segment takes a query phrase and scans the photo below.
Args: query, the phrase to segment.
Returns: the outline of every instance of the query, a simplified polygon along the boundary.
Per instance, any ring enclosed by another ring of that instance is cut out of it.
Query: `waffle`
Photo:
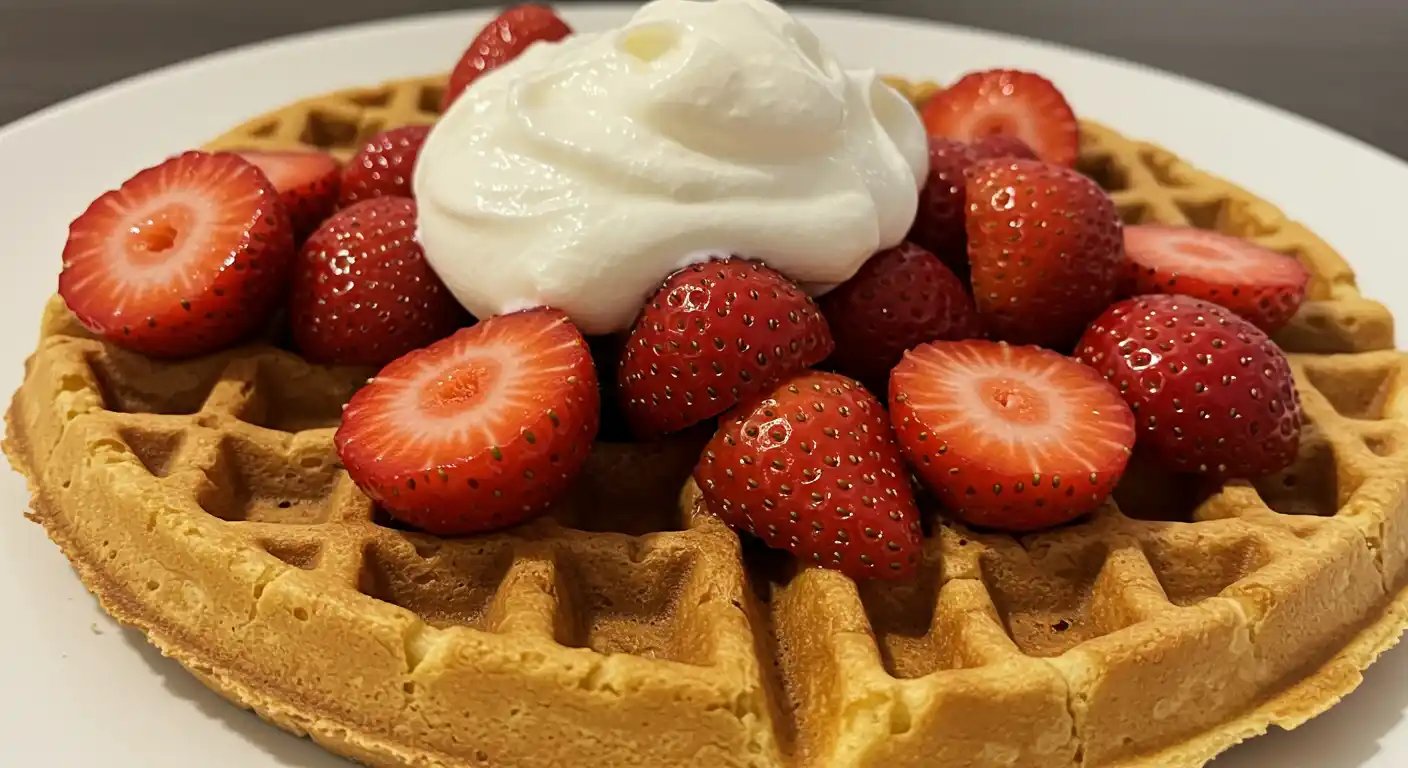
[[[397,529],[350,481],[331,445],[340,407],[368,372],[317,367],[273,346],[254,345],[183,363],[155,362],[91,338],[56,297],[46,309],[41,340],[7,415],[6,453],[31,484],[33,518],[44,526],[110,615],[139,629],[217,692],[282,727],[372,766],[587,766],[804,768],[1194,766],[1272,725],[1292,728],[1337,702],[1408,623],[1408,396],[1387,310],[1359,295],[1347,264],[1325,243],[1266,203],[1155,148],[1085,122],[1080,165],[1110,190],[1126,219],[1212,226],[1299,256],[1314,272],[1309,301],[1280,339],[1290,355],[1308,421],[1297,463],[1280,474],[1194,498],[1185,485],[1135,462],[1112,500],[1079,524],[1020,538],[975,532],[930,516],[919,579],[907,584],[856,583],[837,572],[799,568],[789,556],[742,541],[706,512],[688,473],[706,436],[691,433],[658,445],[597,444],[580,482],[545,518],[502,534],[446,540]],[[256,119],[211,142],[211,149],[321,147],[344,159],[372,132],[433,118],[443,82],[437,76],[317,97]],[[933,88],[898,83],[917,102]]]

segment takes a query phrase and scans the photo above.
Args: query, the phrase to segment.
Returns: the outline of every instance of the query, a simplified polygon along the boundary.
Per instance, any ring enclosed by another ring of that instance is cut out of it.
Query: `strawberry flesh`
[[[485,73],[516,58],[533,43],[541,41],[559,41],[573,32],[550,8],[533,4],[522,4],[508,9],[481,30],[452,70],[441,104],[442,111],[447,110],[464,90]]]
[[[947,137],[972,144],[993,135],[1009,136],[1021,141],[1045,162],[1071,167],[1076,162],[1079,146],[1079,126],[1071,107],[1058,89],[1048,80],[1035,73],[1011,70],[991,70],[971,73],[925,102],[921,112],[927,131],[932,135]]]
[[[279,193],[289,215],[295,239],[300,243],[335,211],[338,198],[341,166],[336,159],[324,153],[309,151],[244,151],[237,154],[260,169]]]
[[[413,197],[412,182],[416,162],[431,127],[424,125],[409,125],[383,132],[373,137],[348,162],[342,169],[339,187],[339,207],[345,208],[361,201],[383,196]]]
[[[967,339],[981,334],[977,314],[962,282],[934,254],[909,242],[872,256],[852,278],[825,295],[819,302],[835,341],[835,350],[828,363],[838,371],[866,383],[878,392],[885,393],[890,370],[899,362],[905,351],[926,341]]]
[[[835,347],[827,322],[811,298],[786,277],[754,261],[731,259],[690,266],[672,275],[646,305],[633,328],[621,358],[618,380],[625,413],[637,435],[647,438],[677,431],[724,412],[740,401],[772,388],[777,382],[825,359]]]
[[[966,223],[973,295],[984,326],[994,337],[1019,344],[1037,344],[1057,349],[1068,349],[1090,321],[1112,303],[1124,283],[1125,266],[1120,215],[1108,195],[1093,181],[1071,169],[1037,161],[1004,159],[978,161],[968,171],[965,192],[968,208]]]
[[[881,403],[857,382],[836,374],[807,371],[744,403],[725,416],[693,474],[710,511],[732,527],[753,534],[770,547],[789,550],[805,562],[840,571],[856,579],[907,579],[914,574],[921,546],[919,516],[905,468]]]
[[[891,414],[901,448],[921,478],[955,516],[971,525],[1013,531],[1029,531],[1061,524],[1094,510],[1111,494],[1125,469],[1135,440],[1133,415],[1113,387],[1087,367],[1051,351],[982,340],[928,343],[907,354],[892,375],[890,393]]]
[[[189,357],[213,352],[244,340],[266,326],[283,293],[294,250],[289,219],[278,193],[259,169],[234,154],[188,152],[145,170],[99,198],[71,224],[58,288],[68,307],[87,328],[118,345],[157,357]]]
[[[1125,250],[1132,269],[1133,292],[1139,294],[1167,293],[1192,296],[1227,307],[1269,334],[1275,333],[1289,321],[1304,300],[1310,276],[1308,271],[1296,258],[1262,248],[1244,239],[1195,228],[1152,225],[1127,226],[1124,231]]]
[[[429,266],[415,237],[417,206],[414,200],[396,197],[380,197],[361,202],[334,215],[308,239],[297,258],[289,303],[291,332],[296,346],[310,360],[321,363],[383,365],[408,352],[448,336],[473,320]]]
[[[393,517],[411,526],[440,535],[466,534],[510,526],[540,513],[566,489],[582,468],[597,430],[599,413],[595,371],[584,339],[560,311],[540,309],[495,317],[391,362],[349,401],[334,439],[337,450],[352,479]]]
[[[1282,351],[1258,328],[1224,307],[1192,297],[1172,295],[1142,295],[1116,304],[1094,321],[1077,346],[1077,358],[1113,383],[1137,416],[1141,447],[1151,450],[1169,470],[1199,474],[1214,480],[1257,477],[1285,469],[1297,456],[1301,424],[1299,397],[1290,367]]]

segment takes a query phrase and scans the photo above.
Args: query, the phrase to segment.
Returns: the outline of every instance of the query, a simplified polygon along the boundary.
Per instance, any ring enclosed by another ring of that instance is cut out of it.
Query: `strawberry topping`
[[[510,526],[542,511],[566,488],[581,469],[597,431],[599,411],[595,371],[584,339],[560,311],[539,309],[495,317],[391,362],[349,401],[335,437],[336,448],[352,479],[397,520],[439,535],[462,534]]]
[[[926,344],[907,354],[892,374],[890,394],[891,413],[901,447],[923,480],[958,518],[973,525],[1016,531],[1027,531],[1060,524],[1093,510],[1110,494],[1124,471],[1135,440],[1133,416],[1114,388],[1085,366],[1049,350],[978,340]]]
[[[1066,166],[1075,164],[1079,147],[1079,127],[1072,109],[1060,91],[1048,80],[1034,73],[1010,70],[993,70],[969,73],[952,86],[932,97],[922,108],[922,116],[928,133],[973,144],[992,135],[1009,136],[1020,140],[1045,162]]]
[[[341,171],[339,206],[344,208],[361,201],[383,196],[413,197],[412,183],[415,165],[430,129],[424,125],[409,125],[383,132],[371,138]]]
[[[341,167],[336,159],[324,153],[308,151],[244,151],[237,154],[261,170],[279,193],[289,215],[295,239],[300,242],[315,230],[334,210],[337,202]]]
[[[483,74],[516,58],[533,43],[541,41],[559,41],[572,33],[572,29],[549,8],[531,3],[510,8],[481,30],[453,69],[441,105],[442,111],[447,110],[463,91]]]

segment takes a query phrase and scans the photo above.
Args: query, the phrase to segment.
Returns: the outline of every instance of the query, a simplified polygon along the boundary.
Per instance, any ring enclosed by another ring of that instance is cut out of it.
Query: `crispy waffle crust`
[[[255,345],[184,363],[155,362],[92,339],[55,298],[46,310],[41,341],[7,415],[6,453],[31,484],[33,512],[110,615],[134,626],[226,698],[332,750],[376,766],[723,766],[845,768],[864,766],[1193,766],[1273,724],[1291,728],[1336,703],[1408,622],[1408,510],[1408,396],[1387,310],[1359,296],[1351,270],[1328,245],[1263,201],[1158,149],[1085,122],[1081,167],[1109,189],[1127,220],[1195,224],[1241,235],[1301,258],[1315,274],[1309,301],[1280,339],[1291,355],[1308,422],[1298,462],[1283,473],[1195,499],[1173,480],[1135,464],[1112,502],[1083,523],[1015,540],[934,522],[919,580],[907,585],[857,584],[835,572],[797,569],[786,555],[750,547],[705,513],[687,475],[700,450],[700,434],[653,446],[599,444],[581,482],[548,517],[505,534],[448,541],[395,529],[351,483],[331,445],[340,407],[368,372],[316,367],[273,347]],[[319,147],[345,159],[374,131],[433,120],[443,80],[429,77],[313,98],[251,121],[211,143],[213,149]],[[896,83],[918,102],[933,88]]]

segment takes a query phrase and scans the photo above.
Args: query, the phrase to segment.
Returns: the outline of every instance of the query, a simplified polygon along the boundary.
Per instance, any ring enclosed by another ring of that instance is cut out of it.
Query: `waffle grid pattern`
[[[1194,766],[1273,723],[1292,727],[1336,702],[1406,623],[1408,405],[1388,312],[1359,296],[1350,270],[1332,249],[1265,203],[1152,147],[1085,123],[1081,167],[1108,186],[1127,219],[1216,226],[1300,256],[1315,272],[1311,301],[1282,338],[1292,355],[1309,425],[1298,462],[1282,474],[1197,497],[1170,478],[1136,464],[1112,501],[1086,522],[1021,539],[978,533],[933,520],[920,579],[907,585],[857,584],[834,572],[796,568],[787,556],[744,543],[705,513],[688,476],[704,434],[654,446],[598,444],[582,481],[547,518],[504,534],[451,541],[398,530],[379,514],[338,465],[331,438],[340,409],[367,371],[318,368],[274,347],[252,346],[185,363],[157,363],[91,339],[56,298],[47,306],[42,340],[7,416],[6,450],[34,490],[34,512],[111,615],[134,625],[227,698],[340,753],[377,766],[885,766]],[[442,80],[428,77],[309,100],[256,120],[212,142],[212,148],[321,146],[346,159],[361,139],[390,126],[433,120]],[[917,102],[933,89],[899,83]]]

